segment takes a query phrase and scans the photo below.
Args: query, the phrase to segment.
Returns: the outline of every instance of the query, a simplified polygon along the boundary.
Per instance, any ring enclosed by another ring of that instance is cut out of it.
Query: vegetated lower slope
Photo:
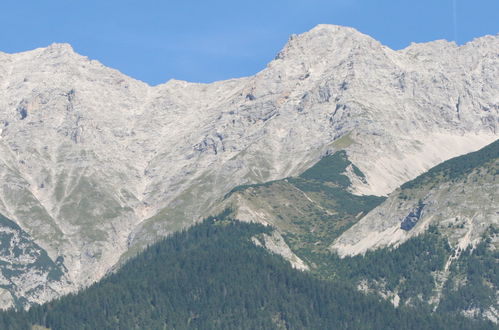
[[[469,316],[499,321],[497,286],[498,270],[497,205],[499,191],[497,178],[498,170],[499,140],[482,149],[442,163],[394,192],[387,200],[373,196],[356,196],[346,191],[350,181],[343,173],[353,171],[354,166],[343,151],[328,156],[298,177],[256,185],[237,188],[227,199],[236,217],[246,220],[272,224],[283,237],[294,255],[285,250],[283,255],[297,266],[304,264],[315,275],[323,279],[338,280],[349,282],[360,290],[379,294],[397,305],[409,305],[430,310],[458,312]],[[341,251],[363,251],[364,255],[340,257],[329,249],[329,242],[335,242]],[[261,244],[277,252],[268,239]],[[362,172],[356,170],[358,179],[362,179]],[[393,243],[376,245],[377,241]],[[379,248],[369,251],[370,246]]]
[[[476,247],[469,246],[463,251],[459,251],[459,255],[454,262],[450,264],[449,275],[445,282],[442,294],[442,299],[438,307],[438,312],[460,312],[473,317],[485,317],[495,321],[497,323],[499,319],[499,296],[498,292],[499,284],[499,249],[497,248],[499,237],[499,228],[496,226],[489,229],[484,236],[484,239]]]
[[[255,235],[270,231],[269,227],[238,222],[221,215],[170,237],[152,246],[123,266],[120,270],[80,293],[67,296],[47,304],[32,307],[28,312],[4,312],[0,314],[0,328],[5,329],[29,329],[33,324],[45,326],[53,330],[64,329],[300,329],[493,329],[492,324],[430,314],[420,310],[400,308],[396,309],[390,304],[371,295],[364,295],[343,282],[326,282],[313,278],[309,274],[292,269],[286,261],[253,244],[251,238]]]
[[[448,243],[448,239],[437,226],[432,226],[424,233],[408,240],[399,246],[367,251],[364,255],[348,256],[340,259],[334,252],[329,255],[315,254],[300,257],[307,261],[320,259],[315,263],[320,266],[313,271],[335,281],[347,281],[363,292],[377,293],[398,306],[412,306],[422,310],[433,311],[442,315],[448,313],[465,315],[469,317],[489,319],[497,323],[499,264],[499,253],[493,242],[497,245],[498,234],[497,227],[491,227],[484,235],[484,240],[475,247],[469,247],[465,250],[456,252]]]
[[[428,228],[434,228],[440,234],[439,247],[427,248],[417,252],[429,257],[437,252],[439,263],[426,271],[426,284],[421,286],[432,290],[398,298],[403,303],[414,304],[422,301],[432,305],[434,309],[459,311],[465,315],[488,318],[497,323],[499,319],[498,275],[499,245],[498,233],[499,223],[499,140],[478,151],[449,160],[433,168],[426,173],[407,183],[390,195],[388,199],[336,239],[332,247],[343,256],[364,253],[369,250],[384,247],[389,247],[378,251],[368,252],[363,258],[357,257],[367,262],[374,255],[386,253],[382,251],[393,251],[394,255],[400,252],[406,244],[421,242],[429,235]],[[381,285],[390,284],[388,290],[392,296],[401,291],[391,285],[390,275],[386,277]],[[408,274],[399,274],[397,281],[401,284],[409,278],[414,278],[415,272]],[[410,269],[422,268],[425,264],[418,261]]]
[[[346,174],[351,172],[356,180],[364,180],[364,174],[353,164],[349,160],[347,154],[343,149],[324,157],[316,164],[298,176],[261,184],[240,186],[232,190],[218,209],[230,208],[235,218],[245,221],[269,224],[276,228],[276,234],[284,236],[291,249],[296,252],[303,250],[321,253],[328,252],[328,248],[337,237],[371,210],[385,200],[385,197],[371,196],[362,196],[353,194],[348,190],[352,185],[351,180]]]

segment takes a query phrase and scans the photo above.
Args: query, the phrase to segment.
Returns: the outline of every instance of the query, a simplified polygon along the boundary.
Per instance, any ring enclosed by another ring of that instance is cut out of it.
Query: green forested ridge
[[[344,174],[348,166],[351,165],[355,174],[361,178],[365,177],[363,173],[354,165],[348,160],[346,151],[342,150],[334,153],[334,154],[323,157],[320,161],[300,175],[301,178],[323,182],[328,182],[333,183],[341,187],[346,188],[351,185],[350,179]]]
[[[387,248],[369,251],[364,255],[359,255],[351,257],[339,258],[335,253],[325,254],[313,254],[302,251],[304,258],[319,266],[315,270],[320,277],[351,282],[357,284],[364,280],[370,288],[384,292],[398,293],[402,305],[410,299],[412,305],[422,305],[421,302],[427,302],[434,293],[435,283],[432,273],[443,270],[446,261],[452,251],[446,240],[435,227],[431,227],[427,232],[417,237],[410,239],[396,248]]]
[[[497,227],[491,226],[487,232],[483,241],[474,248],[470,246],[459,255],[450,247],[445,236],[440,233],[436,227],[430,227],[424,234],[410,239],[396,248],[386,248],[370,251],[363,255],[341,258],[334,253],[315,253],[306,250],[296,251],[300,257],[316,267],[311,272],[321,278],[337,281],[349,282],[358,286],[362,283],[365,291],[382,293],[391,299],[397,294],[400,305],[408,305],[429,311],[438,306],[437,313],[444,315],[458,314],[468,310],[475,311],[475,317],[481,318],[491,305],[497,309],[497,289],[499,285],[499,252],[493,247],[492,238],[499,233]],[[445,273],[445,265],[451,254],[456,257],[447,273],[448,278],[440,278],[444,286],[437,289],[436,275]],[[441,290],[441,300],[435,305],[436,290]]]
[[[280,257],[269,254],[263,249],[254,245],[250,239],[255,234],[271,230],[260,225],[240,223],[227,219],[210,219],[186,231],[174,234],[170,237],[153,245],[123,266],[119,271],[78,294],[66,296],[56,301],[32,308],[27,312],[5,312],[0,314],[0,329],[29,329],[32,324],[42,325],[54,330],[61,329],[481,329],[494,328],[489,323],[470,321],[458,316],[449,318],[419,310],[403,308],[396,309],[388,303],[375,296],[361,294],[347,283],[322,281],[294,269]]]

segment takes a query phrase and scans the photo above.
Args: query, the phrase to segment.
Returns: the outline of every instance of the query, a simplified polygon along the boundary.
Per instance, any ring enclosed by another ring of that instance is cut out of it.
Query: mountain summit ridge
[[[486,35],[475,38],[463,44],[459,45],[454,41],[443,39],[425,42],[413,42],[401,49],[395,49],[383,44],[367,34],[365,34],[356,29],[351,27],[331,24],[319,24],[307,32],[296,34],[292,34],[286,43],[276,56],[276,58],[280,58],[280,54],[299,43],[306,47],[308,43],[313,43],[318,40],[322,40],[322,46],[329,46],[329,44],[337,46],[339,43],[342,47],[345,41],[353,41],[360,42],[371,45],[376,48],[381,48],[389,52],[400,53],[407,53],[411,51],[432,48],[440,50],[447,48],[457,50],[478,45],[484,48],[496,44],[492,51],[497,51],[497,44],[499,37],[499,33],[495,35]],[[47,46],[38,47],[34,49],[20,52],[9,53],[0,51],[0,54],[8,56],[25,55],[37,53],[55,53],[61,55],[71,55],[86,59],[88,58],[74,50],[74,48],[69,42],[55,42]],[[230,78],[226,80],[221,80],[208,83],[194,82],[179,80],[174,77],[165,82],[154,85],[150,85],[144,81],[144,83],[151,87],[155,87],[167,84],[170,80],[175,81],[181,81],[192,84],[208,85],[214,83],[238,79],[243,79],[251,76],[236,78]],[[143,82],[142,80],[127,76],[139,82]],[[96,59],[90,59],[94,61],[101,63]],[[112,69],[118,71],[117,69]]]

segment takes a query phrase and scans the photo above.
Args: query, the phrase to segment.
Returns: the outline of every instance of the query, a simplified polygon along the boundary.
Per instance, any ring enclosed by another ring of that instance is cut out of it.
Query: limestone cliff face
[[[460,47],[444,41],[413,45],[397,52],[350,28],[321,25],[308,32],[293,37],[266,69],[252,77],[202,84],[171,80],[165,84],[152,87],[75,53],[69,45],[59,44],[18,54],[0,54],[0,175],[2,182],[0,193],[0,213],[13,220],[53,261],[60,260],[66,285],[54,286],[52,297],[98,280],[129,251],[133,251],[163,235],[194,223],[230,190],[237,185],[278,179],[297,174],[314,164],[321,156],[338,148],[339,140],[351,160],[365,175],[365,180],[354,180],[353,193],[386,195],[398,186],[446,159],[475,150],[497,139],[499,104],[499,38],[495,36],[482,37]],[[21,277],[15,285],[20,288],[31,280]]]

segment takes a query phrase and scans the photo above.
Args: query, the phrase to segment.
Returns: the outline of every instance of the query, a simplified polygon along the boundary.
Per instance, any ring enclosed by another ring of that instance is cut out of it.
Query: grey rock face
[[[62,256],[53,262],[42,248],[35,243],[31,237],[13,222],[0,215],[0,294],[4,308],[12,307],[23,308],[28,306],[33,303],[41,303],[49,299],[56,297],[61,292],[69,292],[74,289],[64,276],[65,271]]]
[[[365,180],[353,180],[355,193],[383,195],[445,159],[477,149],[496,139],[499,107],[499,37],[486,36],[460,47],[444,41],[413,45],[401,51],[395,51],[350,28],[320,25],[309,32],[293,37],[266,69],[251,77],[199,85],[175,80],[152,87],[75,53],[69,45],[59,44],[18,54],[0,53],[0,179],[0,213],[16,222],[54,261],[61,256],[68,284],[56,289],[55,295],[95,282],[121,259],[159,237],[196,222],[232,188],[241,184],[274,180],[299,173],[314,163],[324,154],[337,148],[335,141],[348,135],[348,156],[365,175]],[[16,285],[22,286],[28,280],[20,279]]]
[[[421,218],[422,216],[422,212],[425,206],[425,204],[424,203],[420,201],[416,207],[405,217],[401,223],[400,228],[406,231],[408,231],[412,229],[418,222]]]

